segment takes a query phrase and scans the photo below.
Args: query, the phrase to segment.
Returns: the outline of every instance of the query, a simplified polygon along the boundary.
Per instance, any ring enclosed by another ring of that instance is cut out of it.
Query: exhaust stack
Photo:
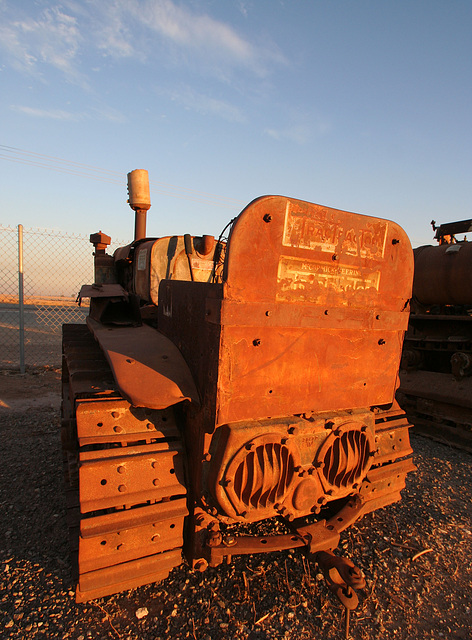
[[[139,240],[146,237],[146,219],[147,211],[151,206],[149,185],[148,170],[137,169],[128,173],[128,203],[135,212],[135,228],[134,241]]]

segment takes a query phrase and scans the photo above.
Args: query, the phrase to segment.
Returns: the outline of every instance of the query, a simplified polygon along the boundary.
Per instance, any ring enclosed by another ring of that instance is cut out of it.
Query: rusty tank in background
[[[356,588],[363,586],[362,574],[348,560],[334,555],[341,532],[367,513],[398,501],[408,472],[414,469],[409,440],[409,422],[395,400],[404,331],[407,327],[413,274],[413,255],[406,233],[396,223],[279,196],[265,196],[252,201],[232,223],[227,242],[210,236],[145,238],[145,212],[151,206],[145,172],[139,170],[129,173],[129,204],[137,211],[135,240],[110,256],[105,252],[111,238],[100,232],[90,236],[95,248],[95,283],[83,286],[79,297],[91,299],[87,325],[64,325],[63,413],[62,434],[71,539],[78,583],[76,601],[85,601],[163,579],[185,557],[191,568],[201,571],[231,560],[232,556],[298,548],[312,554],[326,575],[328,585],[348,609],[357,606]],[[275,518],[286,533],[264,536],[256,527]]]
[[[472,219],[437,226],[432,222],[438,246],[422,246],[414,249],[415,267],[410,322],[405,338],[401,369],[401,385],[397,395],[397,399],[419,432],[435,439],[472,452],[472,244],[466,237],[462,240],[457,239],[457,235],[472,232]]]

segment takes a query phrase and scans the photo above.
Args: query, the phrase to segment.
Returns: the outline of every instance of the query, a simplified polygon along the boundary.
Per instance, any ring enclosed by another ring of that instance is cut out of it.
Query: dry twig
[[[255,622],[255,625],[257,625],[264,621],[265,620],[269,617],[270,613],[267,613]]]
[[[122,636],[115,627],[112,622],[109,614],[99,603],[95,602],[93,602],[105,615],[106,619],[109,623],[112,629],[116,634],[118,638],[122,638]]]
[[[425,554],[433,551],[433,549],[431,548],[427,548],[417,553],[412,557],[412,561],[416,560],[416,559]]]

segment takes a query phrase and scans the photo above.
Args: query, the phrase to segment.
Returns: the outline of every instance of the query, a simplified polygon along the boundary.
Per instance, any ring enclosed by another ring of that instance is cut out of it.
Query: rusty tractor
[[[438,244],[418,247],[414,251],[414,279],[410,321],[405,339],[401,369],[401,385],[397,395],[398,400],[419,432],[432,438],[472,452],[472,244],[465,239],[459,240],[455,236],[472,231],[472,219],[443,224],[438,227],[432,222]]]
[[[399,500],[407,473],[412,469],[408,419],[395,400],[403,337],[408,323],[414,260],[407,234],[393,222],[278,196],[264,196],[253,201],[232,222],[227,241],[207,235],[146,238],[145,217],[150,205],[147,172],[138,169],[128,175],[129,203],[136,212],[135,240],[110,256],[105,252],[111,238],[100,232],[90,236],[95,248],[95,283],[81,287],[80,298],[91,299],[87,325],[64,325],[63,415],[62,435],[72,543],[78,580],[77,601],[85,601],[161,580],[185,558],[192,569],[201,571],[231,561],[232,556],[298,548],[312,554],[326,575],[329,586],[348,609],[357,606],[356,588],[363,586],[362,573],[348,560],[334,554],[342,532],[365,514]],[[257,524],[271,519],[281,523],[281,534],[262,535]]]

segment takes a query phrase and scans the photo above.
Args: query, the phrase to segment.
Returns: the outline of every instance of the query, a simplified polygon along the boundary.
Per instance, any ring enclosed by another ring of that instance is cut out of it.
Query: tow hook
[[[359,601],[355,589],[361,589],[365,587],[365,579],[360,569],[355,566],[352,561],[344,557],[336,556],[329,551],[321,551],[315,554],[315,559],[325,578],[328,587],[336,596],[345,608],[345,627],[346,631],[345,638],[349,638],[349,612],[357,607]]]

